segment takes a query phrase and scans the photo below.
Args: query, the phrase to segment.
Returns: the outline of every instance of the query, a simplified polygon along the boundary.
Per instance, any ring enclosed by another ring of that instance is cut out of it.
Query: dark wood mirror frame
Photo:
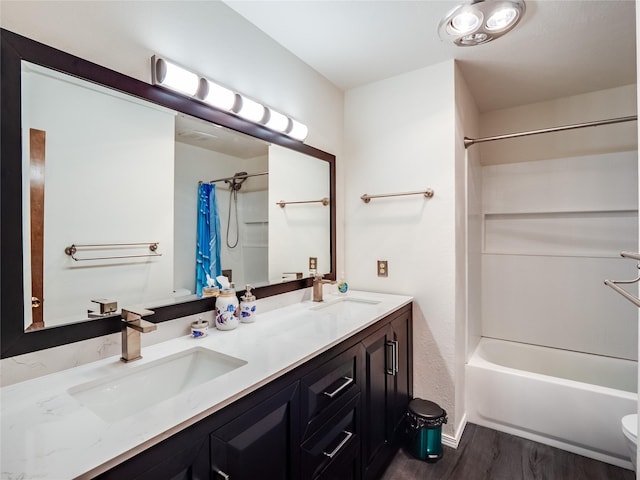
[[[336,280],[336,259],[335,156],[230,114],[164,89],[132,78],[1,28],[0,34],[1,88],[0,105],[2,114],[0,120],[1,149],[0,214],[3,222],[0,234],[1,248],[0,304],[1,352],[0,359],[119,332],[121,318],[117,316],[97,319],[25,333],[24,321],[22,203],[21,71],[22,60],[65,73],[141,98],[166,107],[329,162],[330,171],[330,239],[331,270],[325,277]],[[157,323],[214,309],[214,298],[203,298],[178,304],[152,308],[155,314],[145,318]],[[261,287],[254,289],[257,299],[310,287],[313,279],[306,278]]]

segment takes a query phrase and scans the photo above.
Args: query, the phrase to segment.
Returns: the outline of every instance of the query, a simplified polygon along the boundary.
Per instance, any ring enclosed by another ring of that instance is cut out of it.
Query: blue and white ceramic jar
[[[234,289],[223,289],[216,300],[215,307],[216,311],[215,320],[215,325],[218,330],[231,330],[237,328],[239,324],[239,303]]]
[[[246,285],[246,290],[244,295],[242,295],[240,303],[240,321],[243,323],[250,323],[255,322],[257,312],[256,298],[251,292],[253,287],[250,285]]]

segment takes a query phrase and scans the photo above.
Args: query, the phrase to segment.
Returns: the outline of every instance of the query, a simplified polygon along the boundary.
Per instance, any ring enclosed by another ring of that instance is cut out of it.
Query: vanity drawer
[[[323,478],[332,478],[336,475],[340,478],[359,478],[359,468],[353,468],[357,465],[360,451],[359,423],[360,407],[360,394],[358,393],[332,417],[302,444],[302,480],[313,480]],[[352,472],[344,477],[341,472]]]
[[[311,373],[303,378],[301,382],[302,403],[302,422],[305,438],[313,434],[318,425],[322,424],[355,395],[360,392],[363,375],[361,371],[363,364],[364,352],[361,345],[357,345],[338,355],[317,368]]]

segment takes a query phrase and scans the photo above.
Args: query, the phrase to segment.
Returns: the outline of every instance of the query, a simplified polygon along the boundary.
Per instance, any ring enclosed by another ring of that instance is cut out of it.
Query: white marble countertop
[[[411,302],[412,297],[386,294],[349,291],[348,297],[379,300],[365,315],[340,316],[312,308],[320,304],[306,301],[264,313],[259,312],[256,323],[242,324],[235,330],[221,331],[210,328],[208,336],[200,339],[184,336],[143,348],[141,360],[126,364],[116,356],[5,387],[0,389],[1,411],[1,429],[0,462],[2,479],[38,479],[65,480],[73,478],[90,478],[114,466],[227,405],[373,324],[391,312]],[[172,354],[187,350],[197,346],[214,350],[247,361],[246,365],[143,410],[132,411],[130,416],[118,421],[107,422],[70,395],[68,390],[74,386],[136,368]],[[339,295],[325,295],[325,302],[336,300]]]

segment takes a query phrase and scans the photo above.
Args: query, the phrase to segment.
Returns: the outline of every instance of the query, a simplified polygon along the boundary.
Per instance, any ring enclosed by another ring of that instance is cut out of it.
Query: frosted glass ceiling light
[[[198,75],[163,59],[155,57],[152,57],[153,66],[152,71],[153,83],[181,92],[190,96],[194,96],[198,90],[200,82]]]
[[[235,106],[236,100],[236,94],[232,91],[208,80],[204,78],[204,87],[201,92],[202,100],[206,103],[218,108],[229,111]]]
[[[452,42],[458,46],[473,46],[489,42],[507,33],[515,27],[524,14],[526,8],[524,0],[471,0],[471,1],[457,6],[446,15],[440,22],[438,26],[438,32],[441,39]]]

